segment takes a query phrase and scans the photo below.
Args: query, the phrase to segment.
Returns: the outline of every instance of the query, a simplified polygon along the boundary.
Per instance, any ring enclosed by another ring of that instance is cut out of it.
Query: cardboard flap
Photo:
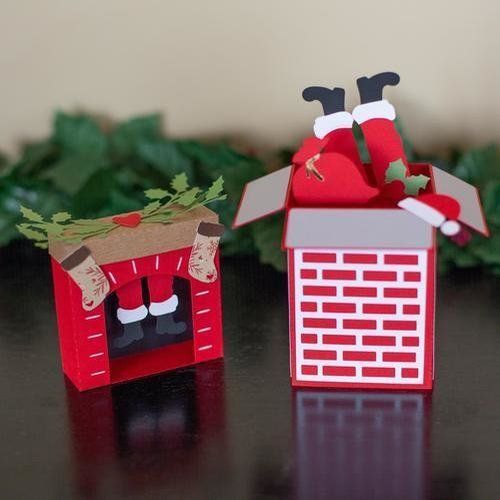
[[[489,233],[484,216],[477,188],[454,176],[434,166],[431,167],[435,193],[451,196],[457,200],[461,206],[459,221],[486,236],[490,235]]]
[[[250,182],[246,184],[234,222],[232,227],[239,227],[284,209],[287,199],[288,190],[293,167],[289,166]]]

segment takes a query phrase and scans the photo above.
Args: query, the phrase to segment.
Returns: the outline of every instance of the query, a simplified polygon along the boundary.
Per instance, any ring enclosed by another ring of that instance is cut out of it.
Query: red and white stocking
[[[110,285],[105,275],[100,267],[93,258],[90,251],[86,246],[82,246],[62,261],[61,265],[78,285],[82,292],[82,306],[84,310],[88,311],[92,310],[104,301],[110,289]]]
[[[201,282],[210,283],[214,282],[217,278],[217,271],[215,263],[215,257],[218,247],[220,238],[224,231],[224,226],[220,224],[204,222],[200,222],[193,245],[188,265],[188,271],[190,275]]]

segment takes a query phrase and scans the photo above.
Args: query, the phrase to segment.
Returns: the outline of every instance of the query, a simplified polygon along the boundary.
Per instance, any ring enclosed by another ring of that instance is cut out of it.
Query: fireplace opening
[[[145,318],[136,323],[133,327],[133,333],[126,336],[126,326],[119,321],[117,313],[119,305],[116,293],[110,294],[105,301],[106,325],[109,356],[111,360],[148,352],[169,346],[191,341],[193,337],[191,295],[191,289],[189,280],[174,276],[173,283],[173,292],[178,298],[178,304],[171,319],[167,318],[167,327],[161,328],[163,319],[148,312]],[[150,304],[150,299],[146,276],[141,280],[143,304],[148,308]]]

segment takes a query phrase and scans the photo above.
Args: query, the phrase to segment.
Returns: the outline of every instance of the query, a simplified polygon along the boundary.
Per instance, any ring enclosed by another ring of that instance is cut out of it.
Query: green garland
[[[75,219],[67,212],[58,212],[51,216],[50,220],[45,220],[42,215],[29,208],[21,206],[20,211],[26,221],[16,225],[19,232],[29,239],[33,240],[35,245],[40,248],[47,248],[49,237],[70,244],[80,243],[85,239],[91,237],[104,237],[111,231],[122,225],[113,219]],[[172,218],[200,206],[220,200],[225,200],[226,196],[223,192],[223,180],[222,176],[215,180],[204,193],[199,187],[190,187],[185,172],[175,176],[170,185],[171,191],[159,188],[145,190],[145,195],[150,201],[143,209],[136,212],[140,217],[140,223],[159,223],[166,224],[171,223]]]

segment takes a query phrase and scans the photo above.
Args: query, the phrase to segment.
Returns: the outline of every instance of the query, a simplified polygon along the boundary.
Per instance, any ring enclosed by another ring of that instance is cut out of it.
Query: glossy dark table
[[[225,259],[223,267],[225,359],[115,387],[79,393],[63,378],[60,368],[48,257],[22,243],[0,251],[0,428],[1,440],[0,469],[1,499],[113,499],[117,498],[186,499],[400,499],[500,499],[500,332],[499,279],[461,272],[440,280],[437,313],[437,381],[433,394],[409,393],[290,390],[288,379],[288,354],[286,277],[252,260]]]

